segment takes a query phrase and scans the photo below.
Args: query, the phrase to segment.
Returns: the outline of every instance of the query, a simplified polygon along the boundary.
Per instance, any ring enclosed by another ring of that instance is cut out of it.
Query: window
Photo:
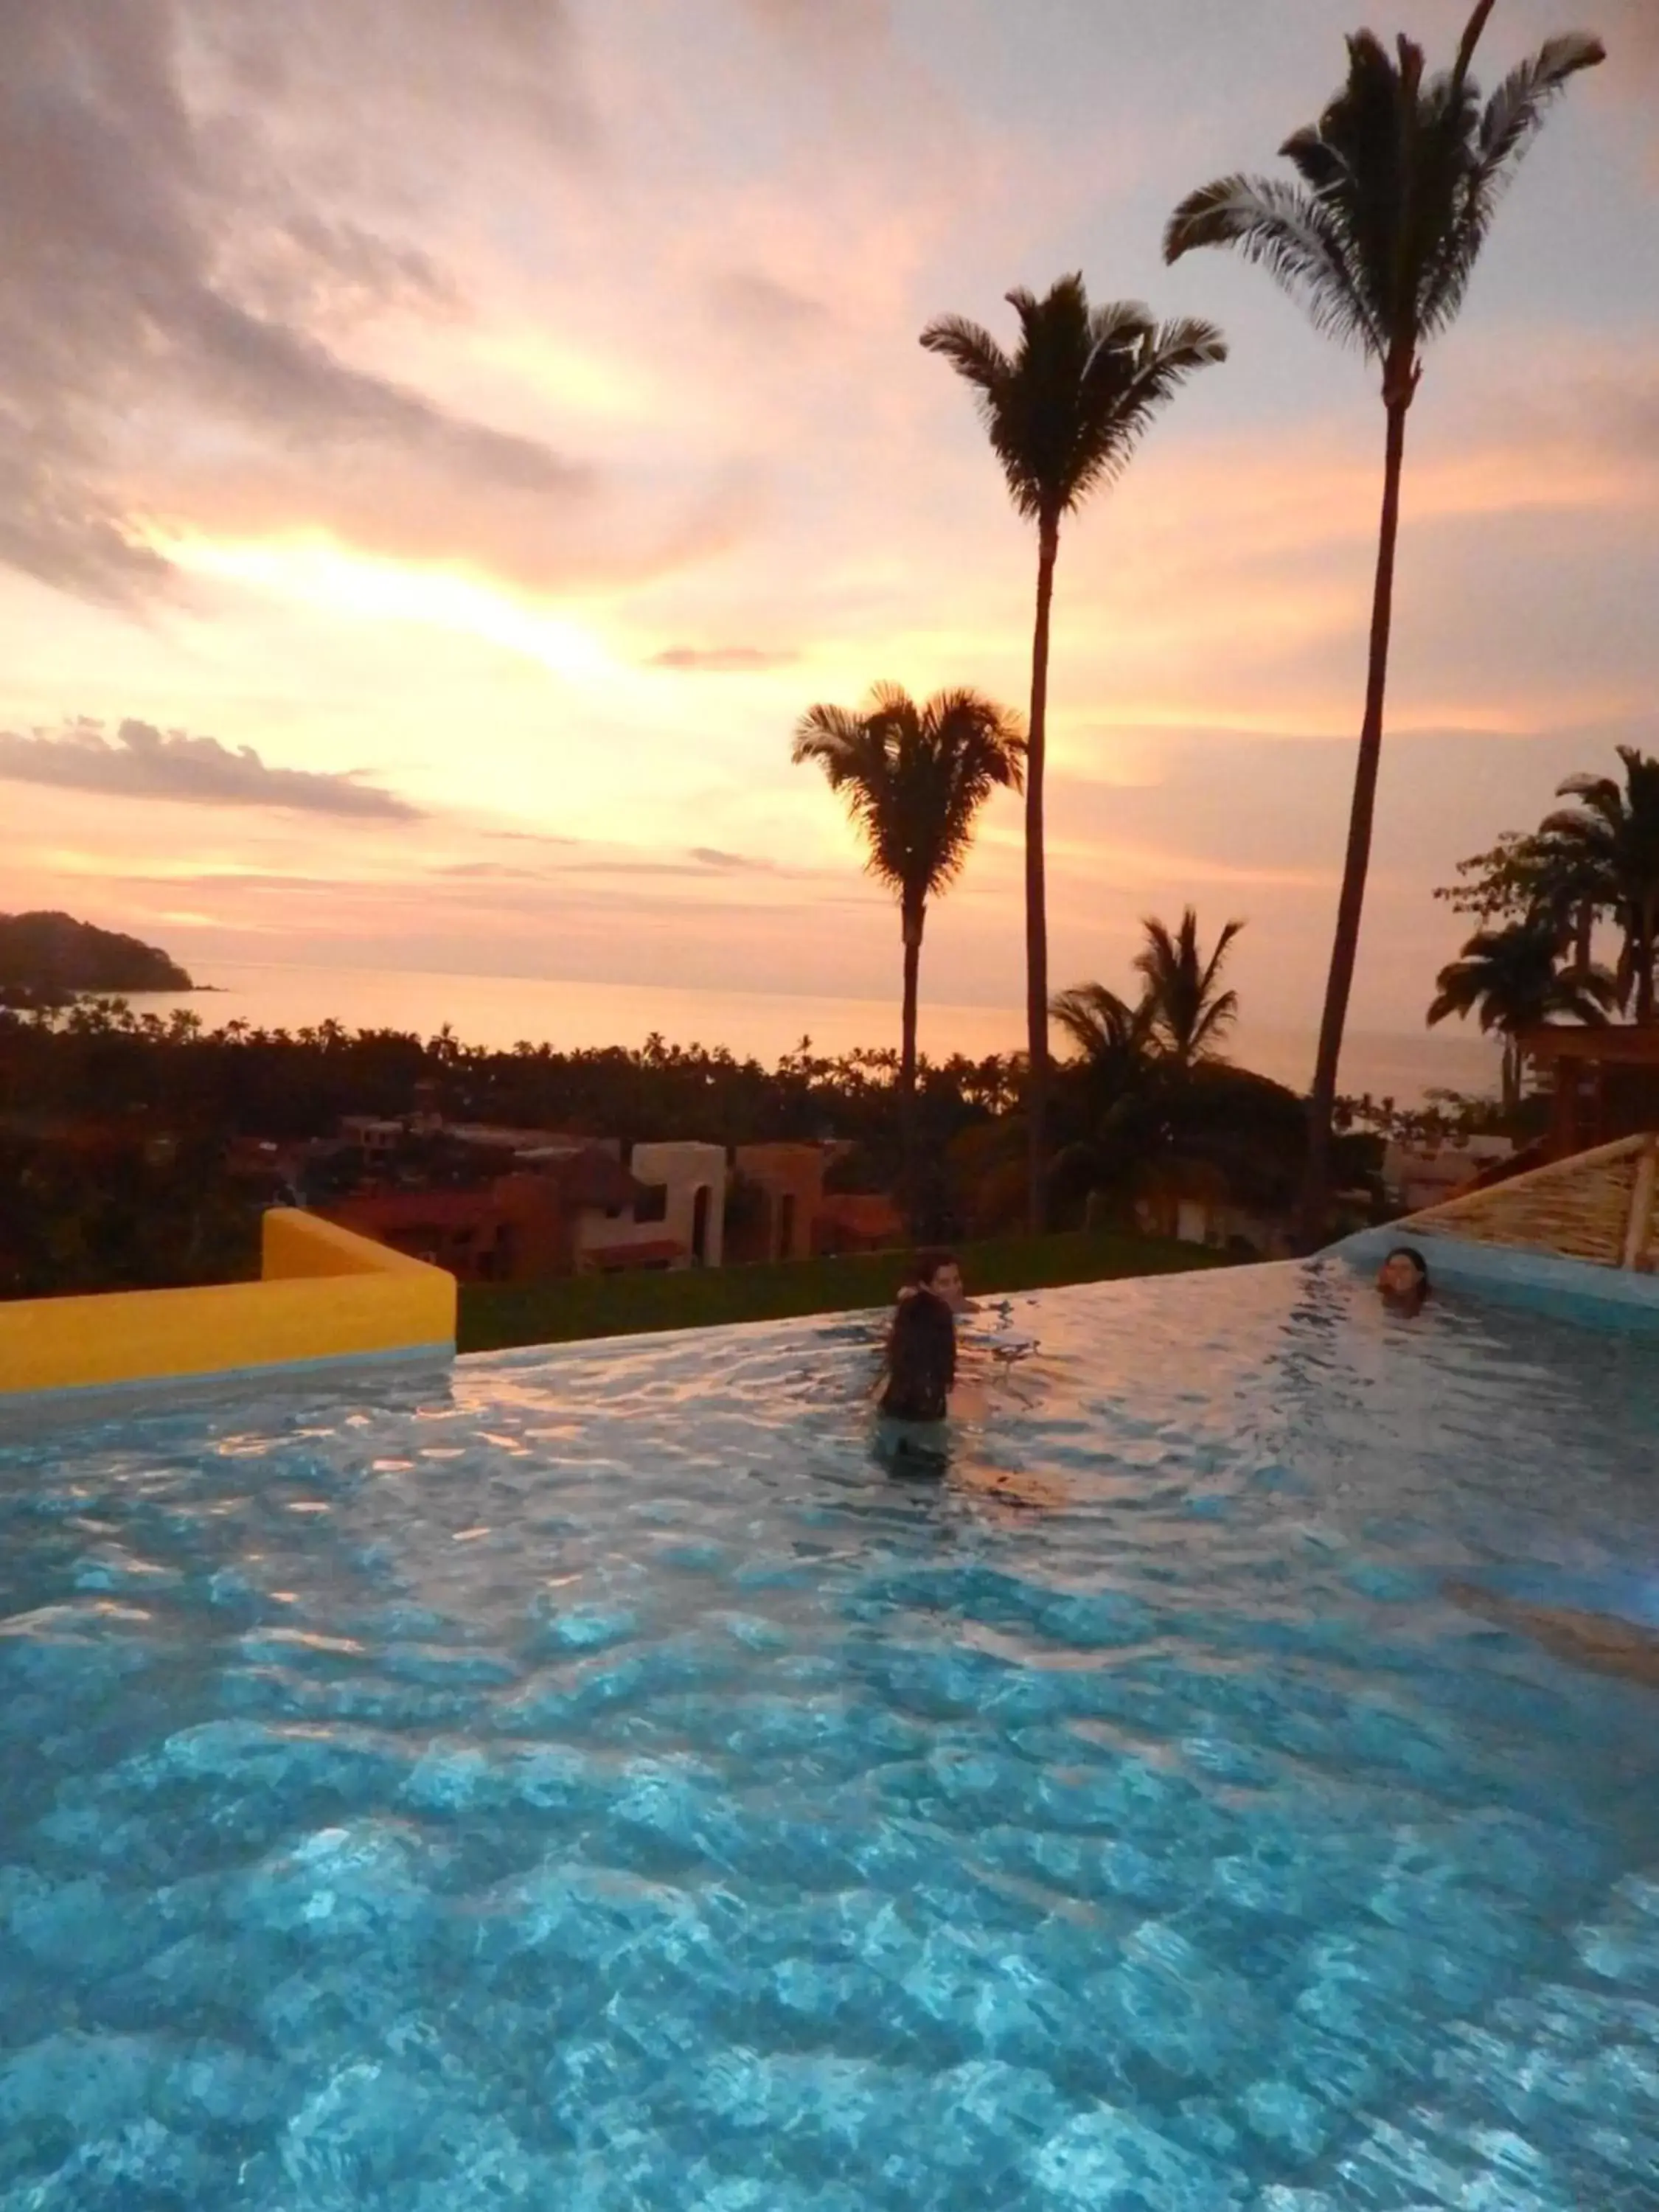
[[[636,1224],[654,1224],[666,1222],[668,1192],[666,1185],[643,1185],[634,1206],[634,1218]]]

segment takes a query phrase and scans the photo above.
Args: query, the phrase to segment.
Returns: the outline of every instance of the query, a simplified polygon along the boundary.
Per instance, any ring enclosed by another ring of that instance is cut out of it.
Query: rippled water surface
[[[568,2212],[990,2212],[1650,2211],[1659,2201],[1659,1692],[1581,1670],[1447,1600],[1449,1578],[1659,1622],[1659,1358],[1654,1346],[1490,1309],[1389,1320],[1349,1279],[1287,1269],[1052,1294],[982,1313],[949,1479],[896,1482],[871,1455],[868,1328],[841,1323],[462,1364],[451,1382],[234,1404],[0,1448],[0,2212],[472,2212],[518,2206]]]

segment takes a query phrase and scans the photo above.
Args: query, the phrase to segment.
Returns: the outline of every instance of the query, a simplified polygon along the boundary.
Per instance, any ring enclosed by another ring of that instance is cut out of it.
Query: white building
[[[1474,1135],[1462,1139],[1448,1139],[1437,1145],[1390,1142],[1385,1152],[1382,1177],[1390,1198],[1408,1213],[1420,1212],[1442,1202],[1486,1169],[1511,1158],[1515,1148],[1511,1139],[1493,1135]]]
[[[628,1254],[648,1252],[663,1265],[719,1267],[722,1262],[726,1166],[725,1147],[695,1141],[635,1145],[628,1164],[630,1174],[645,1192],[628,1215],[584,1218],[578,1231],[577,1265],[601,1266],[623,1261]]]

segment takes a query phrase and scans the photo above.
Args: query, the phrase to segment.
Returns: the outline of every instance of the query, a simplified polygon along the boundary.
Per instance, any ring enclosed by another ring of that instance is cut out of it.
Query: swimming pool
[[[0,2212],[483,2212],[732,2211],[1394,2212],[1632,2212],[1659,2202],[1659,1694],[1577,1671],[1446,1601],[1448,1577],[1659,1617],[1659,1358],[1648,1340],[1449,1303],[1413,1325],[1386,1317],[1345,1270],[1279,1268],[1047,1294],[981,1315],[956,1475],[941,1487],[889,1480],[868,1453],[869,1327],[842,1322],[462,1363],[444,1385],[385,1379],[347,1405],[334,1387],[27,1441],[0,1451]]]

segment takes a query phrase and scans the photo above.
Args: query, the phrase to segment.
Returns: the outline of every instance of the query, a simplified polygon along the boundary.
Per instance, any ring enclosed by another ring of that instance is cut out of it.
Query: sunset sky
[[[872,680],[976,685],[1024,708],[1035,555],[957,381],[916,342],[932,315],[962,311],[1012,336],[1004,293],[1081,268],[1093,293],[1218,319],[1234,353],[1176,402],[1120,489],[1088,506],[1063,538],[1054,653],[1050,817],[1054,981],[1125,981],[1139,915],[1194,903],[1207,930],[1244,916],[1236,980],[1258,1019],[1311,1024],[1323,978],[1358,714],[1383,427],[1372,372],[1314,337],[1262,275],[1210,254],[1163,269],[1160,226],[1185,190],[1225,169],[1261,167],[1335,85],[1358,0],[6,0],[0,7],[0,908],[57,906],[162,942],[210,979],[216,962],[298,960],[873,997],[896,988],[897,928],[820,779],[788,765],[792,725],[812,701],[854,702]],[[1412,424],[1391,723],[1356,1022],[1415,1027],[1457,926],[1428,896],[1457,856],[1537,819],[1563,775],[1659,742],[1659,16],[1655,0],[1501,0],[1482,59],[1487,81],[1553,27],[1601,30],[1613,57],[1555,112],[1503,213],[1462,325],[1433,354]],[[1012,1005],[1022,990],[1018,807],[1006,801],[931,930],[923,988],[937,1000]],[[1390,0],[1376,28],[1410,27],[1449,58],[1466,0]]]

